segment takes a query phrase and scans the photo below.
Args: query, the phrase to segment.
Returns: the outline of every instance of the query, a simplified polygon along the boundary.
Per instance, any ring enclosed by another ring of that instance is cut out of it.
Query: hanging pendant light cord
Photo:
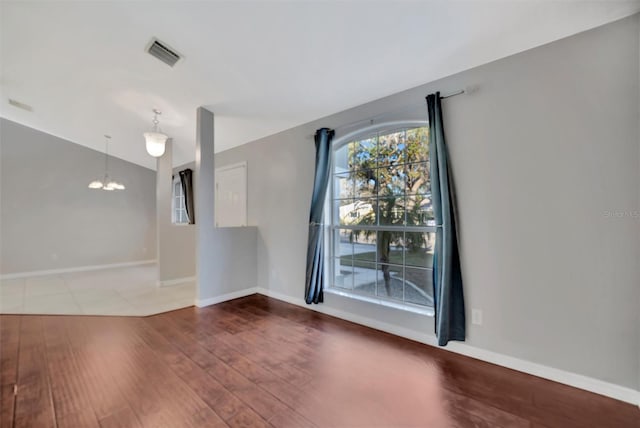
[[[88,187],[92,189],[99,189],[111,191],[116,190],[125,190],[126,186],[123,184],[111,179],[108,172],[109,164],[109,144],[111,137],[108,135],[104,135],[105,139],[105,149],[104,153],[105,157],[104,165],[105,165],[103,181],[97,180],[90,182]]]
[[[105,176],[108,172],[108,143],[106,143],[105,146]]]
[[[105,186],[106,184],[106,180],[108,177],[108,145],[109,141],[108,138],[105,142]]]
[[[159,114],[161,114],[159,110],[154,110],[154,118],[152,122],[153,124],[153,131],[156,132],[160,132],[158,117]]]

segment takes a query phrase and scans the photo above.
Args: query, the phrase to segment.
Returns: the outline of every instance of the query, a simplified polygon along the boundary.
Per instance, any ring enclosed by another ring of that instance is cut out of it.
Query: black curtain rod
[[[441,99],[444,99],[452,97],[466,93],[464,89],[461,90],[457,91],[447,95],[440,96]]]
[[[424,105],[424,101],[419,104],[408,105],[389,111],[380,114],[370,118],[364,119],[349,123],[341,125],[331,129],[338,130],[343,129],[349,127],[362,123],[368,122],[372,124],[377,119],[382,116],[383,116],[412,108],[418,108]],[[445,99],[459,95],[464,94],[466,90],[462,89],[445,95],[441,95],[439,99]],[[309,137],[313,140],[313,135]]]

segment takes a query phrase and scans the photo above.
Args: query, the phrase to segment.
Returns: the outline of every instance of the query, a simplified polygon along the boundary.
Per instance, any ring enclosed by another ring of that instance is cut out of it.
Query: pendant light
[[[91,189],[101,189],[107,191],[122,190],[126,189],[124,185],[110,178],[108,174],[108,144],[111,138],[109,135],[105,135],[105,171],[104,176],[102,180],[94,180],[87,185]]]
[[[143,134],[146,142],[146,149],[149,155],[156,157],[160,157],[164,154],[165,150],[165,144],[168,138],[168,136],[161,132],[159,125],[158,116],[162,114],[159,110],[155,109],[153,111],[154,115],[153,124],[153,131],[149,132],[146,132]]]

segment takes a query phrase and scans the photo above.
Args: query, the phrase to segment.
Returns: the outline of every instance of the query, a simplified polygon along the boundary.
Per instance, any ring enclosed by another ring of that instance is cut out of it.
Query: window
[[[175,224],[189,224],[189,222],[185,204],[185,198],[179,174],[173,177],[172,194],[172,222]]]
[[[420,126],[385,129],[362,134],[357,138],[337,140],[333,149],[332,184],[329,191],[330,219],[329,235],[331,259],[330,272],[330,288],[349,295],[373,298],[379,302],[400,304],[404,307],[424,308],[433,306],[432,262],[435,239],[435,224],[431,202],[429,167],[428,127]]]

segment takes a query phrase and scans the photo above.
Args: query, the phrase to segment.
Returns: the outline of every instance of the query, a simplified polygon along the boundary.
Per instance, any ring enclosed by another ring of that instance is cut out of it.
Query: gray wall
[[[127,190],[110,192],[87,189],[88,182],[104,174],[104,154],[4,119],[0,119],[0,202],[1,206],[0,231],[1,242],[0,273],[5,274],[139,261],[155,259],[155,172],[120,159],[110,158],[110,175],[126,184]]]
[[[195,225],[188,224],[184,225],[178,225],[172,224],[169,231],[165,231],[171,242],[171,258],[172,262],[169,266],[165,266],[164,277],[171,279],[179,278],[194,277],[196,270],[195,250],[196,246],[195,241],[195,235],[196,229]],[[195,177],[195,162],[180,166],[173,169],[173,175],[178,175],[180,171],[188,168],[193,171],[193,186],[195,195],[197,185]]]
[[[640,310],[636,311],[637,319],[637,333],[638,337],[639,347],[640,348]],[[640,350],[639,348],[638,356],[638,390],[640,390]],[[638,251],[637,257],[636,264],[638,271],[638,276],[640,279],[640,251]],[[638,78],[638,97],[640,101],[640,72]],[[640,227],[638,227],[636,233],[638,242],[640,242]],[[640,166],[640,131],[639,132],[639,139],[638,143],[639,147],[638,153],[639,155],[639,159],[638,161]],[[639,107],[638,124],[639,130],[640,128],[640,109]],[[638,308],[640,308],[640,291],[638,294]],[[640,40],[640,25],[637,26],[638,33],[638,37]],[[639,188],[639,193],[638,197],[640,202],[640,185]],[[640,61],[640,53],[639,51],[639,56],[638,60]],[[640,214],[640,205],[639,208],[639,216]],[[640,50],[640,46],[637,48]],[[639,68],[640,70],[640,63]]]
[[[173,176],[186,167],[172,168],[172,160],[173,142],[169,140],[166,146],[165,154],[157,159],[156,180],[156,199],[158,279],[160,285],[164,285],[168,282],[188,278],[195,277],[195,225],[173,224],[172,219]],[[193,169],[193,162],[190,167]]]
[[[199,282],[197,301],[198,305],[207,305],[206,300],[257,287],[257,228],[251,227],[218,228],[212,226],[213,234],[213,251],[205,255],[208,264],[211,268],[212,280]]]
[[[214,114],[201,106],[197,110],[195,175],[197,186],[194,196],[196,209],[196,245],[197,305],[204,306],[228,298],[230,293],[242,292],[256,287],[257,275],[257,231],[256,227],[232,228],[215,228],[215,198],[214,177],[216,162],[214,135]]]
[[[171,257],[175,248],[171,239],[172,225],[171,220],[172,185],[171,181],[172,171],[172,165],[173,141],[169,138],[165,143],[165,153],[160,157],[156,158],[156,230],[157,280],[159,285],[165,281],[174,279],[175,277],[171,276],[172,269],[175,264]]]
[[[638,236],[639,218],[621,215],[639,210],[639,71],[638,16],[633,17],[345,111],[216,155],[217,166],[248,160],[249,224],[258,226],[258,286],[295,298],[303,298],[308,212],[313,178],[314,148],[311,136],[318,127],[335,127],[338,137],[354,127],[348,124],[368,119],[425,118],[424,95],[439,90],[446,93],[475,84],[477,91],[443,101],[448,139],[459,197],[461,248],[467,311],[477,307],[485,312],[483,326],[468,325],[469,345],[637,389],[639,375],[638,305],[640,276],[637,266],[640,253]],[[325,296],[325,307],[341,310],[411,331],[432,333],[433,319],[330,294]]]

